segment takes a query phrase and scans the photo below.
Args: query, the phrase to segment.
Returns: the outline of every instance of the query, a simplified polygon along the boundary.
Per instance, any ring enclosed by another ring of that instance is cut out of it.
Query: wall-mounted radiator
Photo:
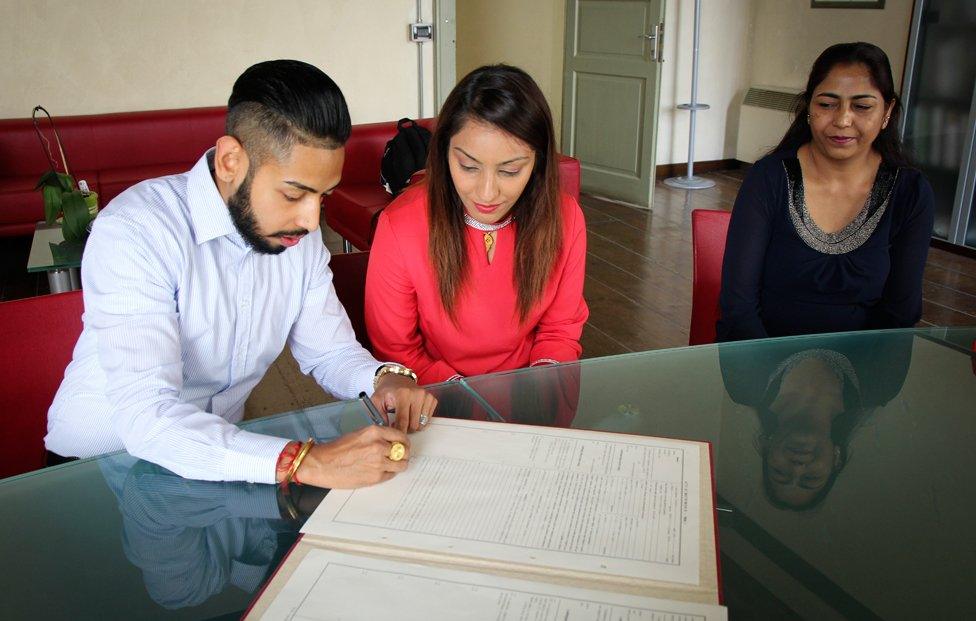
[[[792,106],[798,91],[780,87],[754,86],[748,89],[743,100],[740,114],[736,150],[736,159],[749,163],[756,162],[780,141],[790,123]]]

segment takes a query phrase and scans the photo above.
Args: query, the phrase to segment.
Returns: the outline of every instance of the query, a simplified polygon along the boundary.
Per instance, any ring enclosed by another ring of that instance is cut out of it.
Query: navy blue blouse
[[[724,341],[792,335],[913,326],[921,317],[922,277],[933,227],[934,203],[932,188],[917,169],[881,166],[866,204],[850,224],[834,234],[823,233],[807,212],[799,163],[795,150],[774,153],[758,161],[747,174],[732,211],[724,258],[720,299],[721,317],[717,324],[717,340]]]

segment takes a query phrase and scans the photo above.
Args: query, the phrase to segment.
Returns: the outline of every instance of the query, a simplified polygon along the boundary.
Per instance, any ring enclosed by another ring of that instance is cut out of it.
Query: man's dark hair
[[[258,63],[248,68],[236,81],[229,99],[226,123],[226,133],[241,142],[249,156],[257,166],[269,155],[279,160],[286,159],[294,145],[298,144],[320,148],[334,149],[342,146],[350,136],[351,122],[346,102],[341,91],[332,79],[319,69],[307,63],[294,60],[274,60]]]

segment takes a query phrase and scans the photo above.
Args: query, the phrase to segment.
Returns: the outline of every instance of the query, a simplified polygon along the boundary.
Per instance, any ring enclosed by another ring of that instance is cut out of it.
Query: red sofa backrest
[[[226,107],[213,107],[178,110],[168,110],[57,117],[56,122],[72,174],[77,180],[85,179],[93,190],[99,193],[100,206],[104,206],[122,190],[144,179],[186,171],[224,132]],[[44,218],[41,194],[33,189],[38,179],[50,166],[34,130],[30,118],[0,120],[0,236],[30,234],[36,221]],[[45,118],[40,122],[59,167],[63,172],[53,135]]]
[[[159,164],[193,162],[223,134],[226,114],[226,107],[131,112],[93,115],[54,117],[73,173]],[[0,120],[0,170],[4,176],[30,175],[39,177],[49,166],[34,130],[30,118]],[[51,141],[51,148],[60,165],[57,148],[46,120],[42,117],[41,128]]]
[[[40,468],[46,464],[43,438],[46,432],[47,411],[61,382],[82,328],[83,299],[81,291],[68,292],[0,303],[0,374],[0,423],[4,427],[0,437],[0,478]]]

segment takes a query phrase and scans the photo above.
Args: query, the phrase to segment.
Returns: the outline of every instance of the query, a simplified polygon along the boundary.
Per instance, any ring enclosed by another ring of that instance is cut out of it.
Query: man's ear
[[[214,157],[214,175],[220,181],[229,185],[235,185],[244,179],[248,172],[249,160],[242,144],[234,137],[225,135],[219,138],[216,143],[216,151]]]

